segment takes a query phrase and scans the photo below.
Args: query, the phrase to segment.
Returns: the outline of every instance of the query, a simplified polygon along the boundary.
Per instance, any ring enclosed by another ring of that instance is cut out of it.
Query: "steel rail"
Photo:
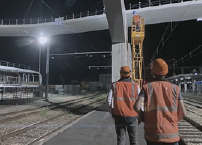
[[[8,133],[5,135],[0,137],[0,139],[1,141],[13,136],[16,136],[14,135],[19,134],[31,128],[33,128],[41,124],[56,118],[65,114],[67,113],[61,113],[61,114],[51,117],[42,121],[36,122],[38,123],[31,124],[22,128],[10,133]]]
[[[25,114],[28,115],[34,114],[39,112],[42,110],[37,110],[36,112],[36,109],[46,108],[47,107],[52,110],[62,107],[67,106],[65,105],[70,105],[77,102],[84,100],[88,98],[92,98],[100,94],[101,93],[93,95],[92,96],[88,96],[77,99],[67,101],[63,102],[56,103],[48,105],[44,105],[40,107],[28,109],[18,111],[14,112],[7,113],[1,114],[0,113],[0,118],[4,118],[2,119],[0,119],[0,123],[3,122],[9,121],[15,119],[17,119],[24,116]],[[5,117],[9,115],[10,115],[9,117]],[[28,113],[25,112],[30,112]],[[19,115],[16,114],[21,114]]]
[[[85,100],[83,99],[94,97],[103,93],[97,93],[99,94],[95,94],[90,96],[83,97],[78,99],[75,99],[67,101],[60,102],[56,103],[50,102],[48,102],[53,104],[43,105],[39,107],[29,108],[31,109],[25,109],[18,111],[11,112],[7,113],[0,114],[0,118],[5,118],[1,120],[0,121],[1,122],[6,121],[6,119],[13,118],[17,117],[16,114],[24,113],[31,111],[36,111],[34,110],[43,108],[48,107],[53,110],[54,109],[59,108],[57,107],[50,108],[53,106],[58,105],[65,103],[72,103],[70,102]],[[5,117],[9,115],[15,115],[15,117],[13,116],[6,118]],[[22,114],[18,116],[22,117],[24,115]]]
[[[50,135],[55,132],[59,130],[65,126],[66,126],[71,123],[77,119],[81,117],[81,116],[78,117],[74,119],[75,120],[70,121],[59,127],[41,136],[37,138],[32,141],[31,141],[25,145],[33,145],[42,139],[48,136],[49,135]],[[93,109],[91,109],[87,112],[91,112],[91,111],[96,109],[101,105],[99,105]],[[101,100],[97,100],[96,102],[93,103],[96,103],[101,101],[104,99],[99,99]],[[83,107],[79,108],[82,109],[83,109]],[[90,102],[89,104],[91,104]]]
[[[56,103],[52,103],[50,107],[51,111],[52,110],[59,108],[65,107],[65,106],[73,104],[80,101],[85,100],[89,98],[92,99],[90,98],[94,98],[94,97],[99,95],[103,93],[98,93],[100,94],[96,94],[91,96],[84,97],[77,99],[72,100],[64,102]]]
[[[46,137],[59,130],[68,125],[79,118],[81,118],[79,117],[81,116],[77,117],[63,125],[57,128],[56,129],[49,132],[37,138],[32,141],[31,141],[25,145],[33,145],[40,140]]]
[[[1,142],[2,141],[8,138],[17,135],[15,134],[20,134],[24,132],[25,131],[30,130],[28,129],[34,128],[38,126],[43,123],[56,119],[61,116],[65,115],[66,113],[67,112],[63,113],[60,114],[49,118],[38,122],[33,124],[28,125],[22,128],[12,132],[8,133],[5,135],[0,137]],[[82,111],[78,111],[88,106],[90,105],[88,104],[96,103],[102,101],[100,100],[104,100],[104,98],[101,99],[97,100],[96,100],[87,104],[83,105],[84,106],[79,106],[79,108],[69,110],[71,113],[72,111],[76,114],[80,114],[80,116]],[[98,107],[99,106],[92,108],[87,111],[89,112],[93,110]],[[87,112],[81,114],[83,114],[83,115]]]
[[[41,110],[36,110],[38,111],[29,112],[28,114],[25,112],[22,113],[22,114],[15,116],[8,117],[0,120],[0,123],[13,120],[16,119],[18,119],[22,117],[26,114],[26,116],[30,115],[41,112]]]
[[[196,139],[200,138],[201,135],[202,137],[202,133],[201,130],[199,130],[188,121],[187,122],[187,117],[185,117],[183,121],[181,121],[178,125],[180,137],[180,142],[179,140],[180,145],[187,145],[188,142],[191,143],[197,143],[197,141],[187,141],[187,140],[192,139]],[[185,129],[187,130],[184,130]],[[192,130],[193,129],[195,130]],[[197,135],[199,136],[196,136]]]
[[[187,145],[188,142],[191,143],[198,143],[199,141],[186,141],[186,140],[191,138],[192,139],[196,139],[201,137],[202,135],[202,125],[199,125],[201,124],[197,122],[190,118],[186,116],[182,119],[184,119],[184,122],[186,122],[190,124],[191,125],[186,125],[182,126],[178,125],[180,136],[180,145]],[[191,130],[184,132],[182,132],[182,129],[186,129],[193,128],[193,127],[197,130],[199,131],[197,132],[190,132]],[[189,109],[186,109],[189,111],[198,115],[202,116],[202,115],[195,112]],[[183,123],[182,121],[181,123]],[[197,135],[199,136],[196,136]]]

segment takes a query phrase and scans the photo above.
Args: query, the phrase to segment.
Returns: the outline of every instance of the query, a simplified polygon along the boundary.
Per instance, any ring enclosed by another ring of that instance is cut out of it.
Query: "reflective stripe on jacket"
[[[129,82],[119,81],[112,84],[113,96],[113,104],[114,102],[113,114],[115,115],[129,117],[134,117],[138,115],[135,111],[134,112],[133,106],[138,96],[137,89],[138,86],[136,82]]]
[[[145,123],[144,127],[145,131],[145,138],[150,141],[157,142],[163,142],[168,143],[175,142],[179,141],[178,128],[178,120],[177,116],[179,92],[179,88],[178,86],[165,81],[155,81],[157,82],[152,82],[143,86],[144,89],[147,96],[147,99],[145,103],[145,116],[144,114],[145,119]]]

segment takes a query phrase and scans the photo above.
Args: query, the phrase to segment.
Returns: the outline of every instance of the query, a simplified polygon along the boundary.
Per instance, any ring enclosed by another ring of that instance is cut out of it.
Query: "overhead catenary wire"
[[[88,69],[88,65],[86,64],[87,62],[83,60],[78,59],[80,60],[74,58],[73,59],[83,66],[87,69]]]
[[[92,68],[98,69],[102,69],[100,68],[104,69],[111,68],[113,67],[110,65],[106,66],[89,66],[89,69],[94,69]]]
[[[24,21],[29,12],[29,11],[33,4],[34,0],[32,0],[30,3],[30,4],[26,12],[24,18],[23,16],[23,21]],[[55,13],[51,7],[46,3],[42,0],[40,0],[42,3]],[[36,38],[39,37],[32,34],[30,35]],[[55,31],[54,29],[53,31]],[[28,33],[27,31],[26,33]],[[51,35],[51,34],[50,33],[50,35]],[[49,37],[49,36],[48,35],[48,37]]]
[[[98,48],[94,47],[91,43],[82,36],[83,35],[78,33],[78,37],[79,35],[82,39],[83,37],[83,40],[87,43],[88,43],[89,46],[95,50],[98,50]],[[52,31],[49,35],[46,36],[49,37],[59,30],[60,28],[61,27],[57,27],[53,30]],[[40,0],[42,3],[55,13],[53,9],[43,0]],[[66,23],[72,31],[73,33],[77,33],[73,28],[72,26],[67,23]],[[32,0],[31,4],[30,2],[30,7],[28,9],[27,14],[26,12],[24,19],[28,13],[30,8],[31,8],[32,5],[34,0]],[[66,26],[62,23],[61,25],[65,27],[66,29]],[[36,38],[39,36],[31,35]]]
[[[113,52],[109,51],[104,51],[102,52],[80,52],[70,53],[56,54],[51,54],[48,56],[62,56],[75,55],[80,55],[93,54],[110,54]]]
[[[51,10],[52,10],[55,15],[57,15],[57,13],[45,2],[43,1],[45,0],[40,0],[43,4]]]
[[[40,1],[51,10],[53,9],[46,3],[42,0]]]
[[[84,39],[86,38],[81,35],[83,34],[78,33],[78,34],[83,40],[89,44],[89,46],[95,50],[97,50],[97,48],[92,45],[89,41],[86,40],[88,39]],[[75,32],[76,34],[76,32],[71,25],[68,24],[70,23],[66,23],[70,28],[74,34]],[[62,26],[64,26],[66,29],[66,27],[63,23]]]
[[[187,54],[182,57],[173,63],[174,65],[175,63],[175,67],[176,66],[183,63],[194,57],[198,55],[202,52],[202,50],[195,54],[192,53],[195,52],[197,50],[202,48],[202,45],[199,45],[198,47],[191,51]],[[181,63],[180,62],[181,60]]]
[[[29,7],[26,12],[25,16],[22,18],[25,19],[29,11],[33,4],[34,0],[32,0],[29,6]],[[53,11],[53,9],[45,2],[43,1],[45,0],[40,0],[43,4],[55,13],[55,11]]]
[[[96,50],[98,49],[95,47],[90,43],[83,37],[82,36],[80,33],[79,36],[83,38],[90,46],[92,48]],[[39,0],[51,10],[55,13],[51,7],[45,2],[43,1],[45,0]],[[68,23],[66,23],[70,28],[74,34],[75,33],[77,32],[73,29],[72,25],[71,27]],[[57,31],[58,31],[58,29],[54,29],[56,30],[52,31],[52,34],[49,35],[51,35]],[[66,27],[62,22],[62,27],[63,25],[66,29]]]
[[[63,56],[67,55],[68,56],[73,56],[72,59],[76,61],[86,68],[90,69],[89,68],[89,65],[86,65],[90,62],[88,62],[83,59],[77,59],[81,57],[81,55],[91,56],[88,54],[102,54],[106,55],[107,54],[111,54],[111,52],[104,51],[106,52],[80,52],[76,53],[78,52],[73,53],[57,54],[56,55],[57,56],[61,56],[59,55]],[[96,65],[97,65],[101,64],[102,66],[103,62],[105,65],[105,62],[109,61],[107,60],[103,61],[102,60],[102,65],[101,63],[96,63]],[[56,54],[51,54],[49,56],[51,57],[56,56],[54,55]],[[77,56],[78,55],[80,56]]]
[[[95,50],[99,50],[93,46],[88,40],[87,42],[87,38],[86,40],[81,34],[77,34],[85,40],[83,41],[86,41],[89,45],[89,46]]]
[[[151,61],[153,61],[155,57],[155,54],[159,55],[158,54],[160,45],[162,42],[163,40],[164,42],[164,35],[166,34],[168,27],[169,29],[170,22],[169,22],[163,34],[157,47],[156,50],[153,55]]]
[[[68,23],[66,23],[74,34],[77,33],[79,37],[80,36],[87,44],[88,42],[89,46],[95,50],[99,50],[97,48],[92,45],[89,41],[86,40],[88,39],[84,39],[86,38],[82,36],[82,34],[76,32],[72,26]],[[50,33],[50,36],[59,30],[60,27],[57,28],[53,31]],[[62,25],[66,30],[67,26],[63,24],[63,21],[61,25]]]
[[[23,21],[25,19],[29,11],[33,4],[34,0],[32,0],[25,14],[23,18]]]
[[[158,47],[161,45],[158,45],[157,49],[156,50],[153,55],[152,60],[151,58],[151,62],[157,57],[159,53],[163,48],[170,37],[177,26],[184,15],[190,5],[192,1],[191,0],[183,12],[177,23],[171,31],[165,41],[162,42],[164,42],[162,47],[158,50]],[[162,44],[161,43],[163,37],[162,37],[159,44]],[[157,54],[155,57],[156,52]],[[169,24],[171,23],[170,21]],[[162,35],[164,36],[165,34]],[[167,30],[167,28],[165,29]],[[167,31],[164,32],[165,33]]]

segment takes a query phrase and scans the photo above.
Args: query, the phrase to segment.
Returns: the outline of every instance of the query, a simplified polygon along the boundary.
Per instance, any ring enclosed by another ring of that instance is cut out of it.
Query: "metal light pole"
[[[49,78],[49,63],[50,49],[50,42],[47,43],[47,48],[46,61],[46,80],[45,93],[45,101],[49,101],[48,98],[48,92]]]
[[[48,39],[49,38],[43,37],[38,37],[39,45],[39,74],[41,71],[41,53],[42,45],[45,45],[47,43]]]
[[[39,68],[38,69],[40,74],[41,70],[41,52],[42,46],[43,45],[39,44],[39,67],[38,65]]]
[[[49,72],[49,59],[50,47],[50,43],[48,42],[48,38],[44,37],[40,37],[38,38],[40,45],[40,46],[39,50],[40,48],[39,53],[39,74],[41,70],[40,68],[41,66],[41,49],[43,44],[46,44],[47,49],[46,62],[46,79],[45,94],[45,101],[49,101],[48,98],[48,86]]]

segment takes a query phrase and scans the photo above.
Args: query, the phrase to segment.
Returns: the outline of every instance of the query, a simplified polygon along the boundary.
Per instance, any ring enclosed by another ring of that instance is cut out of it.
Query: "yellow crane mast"
[[[142,87],[143,80],[142,77],[142,67],[143,57],[142,52],[143,46],[143,42],[145,35],[145,24],[144,19],[139,16],[141,15],[134,14],[132,20],[131,32],[131,36],[132,54],[132,78],[133,80],[138,82],[141,89]]]

